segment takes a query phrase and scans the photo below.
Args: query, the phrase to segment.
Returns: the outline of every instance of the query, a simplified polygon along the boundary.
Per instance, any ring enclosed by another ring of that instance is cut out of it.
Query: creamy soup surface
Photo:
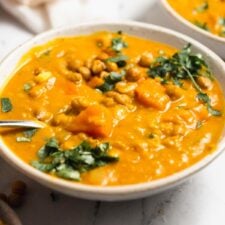
[[[204,30],[225,38],[225,1],[223,0],[191,0],[193,1],[187,0],[168,0],[169,4],[182,16],[186,19],[194,24],[200,28]]]
[[[0,119],[15,119],[38,120],[44,123],[45,127],[41,129],[0,129],[1,135],[4,141],[17,156],[32,166],[52,176],[92,185],[110,186],[132,184],[150,181],[168,176],[189,167],[214,151],[216,147],[224,127],[224,98],[221,88],[202,57],[192,52],[189,44],[181,51],[165,44],[128,35],[120,31],[116,33],[104,31],[84,36],[59,38],[32,49],[21,60],[16,71],[1,92],[1,106]],[[202,1],[192,1],[190,9],[197,5]],[[183,1],[185,6],[187,1]]]

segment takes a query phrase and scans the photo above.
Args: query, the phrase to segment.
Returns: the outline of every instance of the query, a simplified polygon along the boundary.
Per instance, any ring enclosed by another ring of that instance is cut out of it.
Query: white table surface
[[[28,185],[28,192],[24,205],[16,211],[25,225],[215,225],[225,225],[225,153],[223,155],[203,171],[184,184],[172,190],[159,195],[143,199],[131,201],[110,203],[106,202],[97,202],[78,199],[59,194],[59,199],[53,203],[50,197],[51,190],[40,185],[19,173],[0,158],[0,192],[8,190],[11,182],[16,179],[23,179]],[[0,9],[0,59],[2,58],[19,44],[33,36],[24,27]],[[160,14],[160,10],[155,5],[153,10],[145,8],[145,12],[141,12],[139,19],[141,21],[149,22],[170,26],[165,18]],[[160,17],[160,22],[156,19]]]

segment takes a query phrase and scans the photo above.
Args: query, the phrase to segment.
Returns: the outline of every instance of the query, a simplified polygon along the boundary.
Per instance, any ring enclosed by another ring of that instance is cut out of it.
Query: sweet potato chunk
[[[71,131],[76,133],[81,132],[83,132],[90,135],[94,137],[108,137],[110,134],[112,130],[112,115],[110,111],[105,107],[100,105],[93,105],[88,107],[84,110],[77,116],[73,119],[72,123],[68,125],[67,129]]]
[[[159,83],[156,81],[152,79],[149,79],[145,80],[140,83],[139,84],[135,91],[136,97],[138,102],[144,105],[144,106],[151,107],[161,110],[163,110],[166,106],[166,105],[169,101],[169,97],[167,96],[165,92],[165,88]]]

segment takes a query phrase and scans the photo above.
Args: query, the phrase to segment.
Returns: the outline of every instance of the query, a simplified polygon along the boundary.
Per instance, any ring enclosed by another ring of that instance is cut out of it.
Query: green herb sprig
[[[201,88],[196,81],[197,78],[203,76],[207,77],[213,81],[213,76],[207,64],[202,57],[202,55],[192,53],[191,48],[191,44],[189,44],[180,51],[176,53],[170,57],[162,56],[156,58],[155,62],[151,64],[149,69],[148,74],[151,78],[160,77],[163,83],[167,83],[171,79],[177,86],[178,82],[180,87],[182,80],[190,80],[197,91],[197,99],[205,104],[206,104],[209,113],[215,116],[221,116],[221,112],[212,108],[209,96],[203,92]]]
[[[58,141],[54,138],[50,138],[47,142],[39,151],[38,154],[39,161],[33,161],[32,164],[33,167],[44,172],[49,172],[57,176],[67,179],[79,181],[80,179],[80,174],[86,172],[95,168],[103,166],[107,164],[117,162],[119,158],[108,155],[109,145],[108,143],[103,143],[95,147],[91,147],[91,146],[88,142],[84,141],[79,145],[71,149],[67,150],[62,150],[59,146]]]

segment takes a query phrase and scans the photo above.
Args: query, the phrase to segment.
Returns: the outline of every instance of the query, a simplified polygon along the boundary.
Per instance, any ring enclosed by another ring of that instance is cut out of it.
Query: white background
[[[21,208],[16,210],[21,219],[25,225],[165,225],[225,225],[225,154],[224,154],[206,169],[184,184],[175,189],[156,196],[133,201],[112,203],[87,201],[66,196],[59,194],[59,199],[55,202],[51,201],[50,194],[51,190],[47,189],[18,173],[0,158],[0,192],[9,189],[10,182],[19,178],[27,182],[29,188],[25,203]],[[28,39],[33,36],[24,27],[0,9],[0,59],[2,58],[14,48]],[[140,21],[155,23],[171,27],[171,25],[160,11],[159,6],[152,6],[141,8],[141,0],[139,0],[141,9],[137,9],[139,13],[136,13],[135,18]],[[124,12],[129,13],[125,6]]]

